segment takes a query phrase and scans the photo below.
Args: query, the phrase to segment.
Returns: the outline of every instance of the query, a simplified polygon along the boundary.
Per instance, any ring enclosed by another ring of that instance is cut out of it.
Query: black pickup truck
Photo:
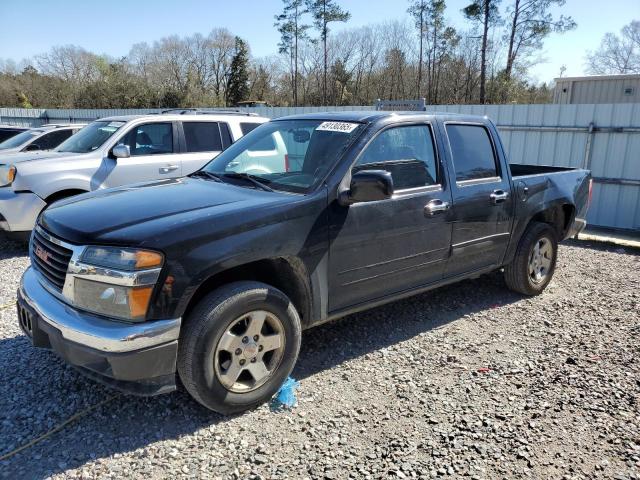
[[[577,169],[509,164],[495,126],[485,117],[442,114],[371,112],[343,112],[289,116],[262,125],[223,152],[201,170],[185,178],[133,185],[81,195],[55,204],[42,213],[30,240],[31,267],[24,273],[18,293],[18,315],[21,327],[37,347],[49,348],[90,377],[129,392],[150,395],[174,390],[179,378],[188,392],[206,407],[226,414],[251,408],[270,398],[291,372],[297,359],[303,329],[361,310],[503,268],[507,287],[528,296],[541,293],[550,281],[555,268],[558,242],[584,229],[590,194],[590,172]]]

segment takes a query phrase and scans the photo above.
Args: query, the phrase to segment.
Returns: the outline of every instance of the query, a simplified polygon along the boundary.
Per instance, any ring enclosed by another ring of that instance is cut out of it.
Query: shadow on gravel
[[[138,449],[160,440],[175,439],[203,428],[212,428],[228,419],[203,409],[184,392],[150,398],[122,396],[101,407],[38,444],[0,463],[0,478],[41,478],[73,468],[78,468],[92,459],[103,458]],[[298,365],[292,375],[297,379],[303,379],[319,372],[332,369],[349,360],[409,339],[415,336],[460,319],[467,314],[518,301],[521,297],[507,290],[499,272],[473,280],[466,281],[358,314],[311,329],[304,334]],[[49,352],[32,348],[24,336],[0,340],[0,455],[28,442],[71,416],[113,394],[112,390],[85,379]],[[168,446],[163,455],[175,455]],[[126,476],[126,472],[112,472],[119,476]]]
[[[632,247],[590,240],[574,239],[569,239],[562,242],[562,245],[599,251],[605,251],[611,253],[634,255],[640,255],[640,249]]]
[[[7,238],[6,235],[0,232],[0,260],[5,259],[17,257],[28,256],[28,242],[24,241],[18,241]]]

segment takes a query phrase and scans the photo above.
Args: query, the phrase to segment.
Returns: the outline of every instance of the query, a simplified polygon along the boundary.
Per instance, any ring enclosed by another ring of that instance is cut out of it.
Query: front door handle
[[[169,172],[177,170],[179,168],[177,165],[173,165],[171,164],[164,167],[161,167],[159,170],[160,173],[169,173]]]
[[[509,193],[503,190],[496,190],[490,194],[490,198],[493,204],[499,204],[504,202],[508,199],[509,195]]]
[[[447,211],[450,207],[450,203],[437,199],[436,199],[429,202],[424,208],[424,214],[427,216],[433,216],[440,213]]]

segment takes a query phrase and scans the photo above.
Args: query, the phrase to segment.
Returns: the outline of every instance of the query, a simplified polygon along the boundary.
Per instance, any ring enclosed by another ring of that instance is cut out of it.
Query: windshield
[[[86,153],[96,150],[120,128],[127,122],[121,121],[95,121],[83,128],[77,133],[69,138],[58,146],[55,150],[59,152]]]
[[[15,148],[19,147],[25,144],[43,132],[42,130],[27,130],[0,143],[0,150],[4,149]]]
[[[230,177],[236,174],[247,174],[273,189],[299,193],[305,193],[312,189],[337,162],[346,149],[360,133],[362,125],[357,123],[314,120],[282,120],[263,124],[243,137],[202,169],[220,176],[224,179],[225,174]]]

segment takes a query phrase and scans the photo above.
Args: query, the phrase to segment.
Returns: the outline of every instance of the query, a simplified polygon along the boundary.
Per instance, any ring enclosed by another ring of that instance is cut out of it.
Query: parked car
[[[5,155],[11,153],[41,151],[50,150],[55,148],[86,125],[87,124],[48,124],[40,127],[28,129],[0,143],[0,160]]]
[[[18,294],[18,315],[21,327],[37,347],[49,348],[90,377],[131,393],[154,394],[175,390],[177,376],[195,399],[208,408],[227,414],[251,408],[272,397],[293,369],[301,343],[301,330],[332,319],[503,268],[508,288],[526,295],[541,294],[555,273],[558,242],[584,229],[590,194],[590,171],[579,169],[509,164],[495,126],[485,117],[442,114],[371,112],[344,112],[293,116],[272,121],[252,131],[204,167],[186,178],[169,179],[91,193],[62,201],[43,211],[29,245],[32,264],[23,275]],[[295,168],[259,174],[244,173],[237,160],[267,140],[281,137],[288,152],[301,157]]]
[[[171,114],[110,117],[93,122],[50,152],[34,152],[15,154],[4,159],[0,153],[0,230],[22,237],[31,230],[39,213],[48,205],[60,199],[91,191],[138,182],[187,175],[199,169],[219,153],[243,135],[243,129],[266,122],[267,118],[244,114],[227,112],[218,114],[187,115]]]
[[[0,125],[0,143],[16,135],[29,129],[28,127],[24,127],[7,125]]]

